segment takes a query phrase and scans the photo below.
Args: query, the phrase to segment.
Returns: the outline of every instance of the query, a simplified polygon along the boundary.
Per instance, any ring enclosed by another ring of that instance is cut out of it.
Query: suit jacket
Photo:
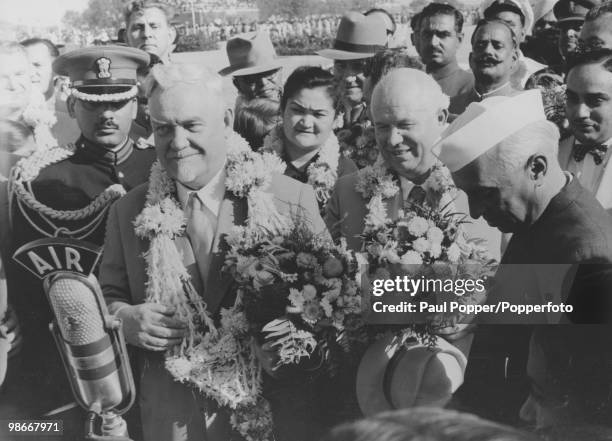
[[[568,315],[569,320],[580,323],[596,323],[607,322],[611,312],[609,300],[612,289],[612,219],[603,208],[588,191],[581,186],[577,179],[573,178],[550,202],[538,220],[525,230],[514,234],[502,259],[502,266],[514,264],[529,265],[529,272],[520,269],[524,276],[517,276],[517,270],[507,268],[514,283],[510,285],[511,290],[495,290],[493,294],[499,294],[502,299],[509,299],[514,302],[545,303],[550,300],[567,302],[574,306],[574,311]],[[530,283],[529,277],[534,284],[523,289],[518,289],[517,281]],[[515,297],[520,292],[532,298]],[[546,323],[557,323],[561,317],[554,321],[547,320]],[[546,283],[539,283],[543,278]]]
[[[364,229],[366,216],[368,212],[366,205],[368,201],[359,193],[355,190],[358,174],[352,173],[338,179],[333,193],[327,206],[325,221],[334,240],[340,237],[346,238],[347,244],[350,249],[358,251],[362,248],[363,243],[360,236]],[[496,229],[489,227],[482,219],[478,219],[464,225],[466,234],[470,237],[477,237],[485,240],[485,245],[495,259],[499,259],[500,251],[501,233]],[[388,215],[393,219],[397,218],[398,212],[403,205],[404,196],[401,187],[397,194],[392,198],[385,200]],[[460,190],[454,203],[457,212],[469,213],[467,198]]]
[[[521,271],[536,282],[529,290],[536,293],[535,301],[546,303],[548,295],[555,295],[554,286],[561,290],[562,301],[573,306],[574,312],[560,318],[561,322],[588,323],[610,322],[610,298],[612,291],[612,219],[590,193],[574,178],[554,197],[538,220],[525,231],[513,234],[501,264],[537,264],[539,271]],[[553,407],[568,401],[573,406],[577,392],[588,398],[588,404],[581,411],[594,421],[605,413],[605,422],[609,422],[610,407],[599,405],[607,402],[608,378],[606,373],[611,359],[609,326],[574,326],[549,324],[536,326],[531,339],[527,369],[532,388],[531,395],[545,407]],[[486,328],[509,348],[512,344],[512,339],[525,326],[495,326]],[[524,354],[527,349],[527,343],[523,338],[520,349],[515,341],[514,347]],[[509,331],[505,337],[499,335],[500,328]],[[549,279],[546,283],[538,283],[542,278]],[[517,277],[517,271],[513,271],[512,277]],[[515,293],[523,290],[513,289]]]
[[[194,389],[187,385],[177,383],[164,368],[164,355],[134,347],[136,355],[138,395],[145,441],[228,440],[227,423],[220,414],[215,414]],[[100,273],[100,283],[111,314],[124,304],[139,304],[145,302],[145,285],[147,278],[143,254],[148,248],[148,241],[135,236],[133,222],[144,206],[148,185],[142,185],[130,192],[113,206],[109,215],[105,248]],[[230,306],[233,302],[235,293],[232,288],[232,276],[221,272],[227,249],[224,237],[234,226],[243,224],[247,216],[247,200],[234,198],[227,192],[220,208],[206,289],[209,312],[215,314],[221,306]],[[314,192],[311,187],[281,175],[274,175],[267,191],[273,194],[277,209],[282,213],[291,213],[303,215],[309,221],[316,232],[325,232],[325,226],[319,214]],[[208,417],[206,422],[202,416],[206,409]]]
[[[612,152],[609,150],[602,163],[598,165],[595,164],[592,156],[587,154],[583,160],[579,162],[574,161],[572,153],[575,138],[571,136],[559,142],[559,159],[562,169],[566,170],[575,175],[586,190],[590,191],[604,208],[608,209],[612,208],[612,166],[608,166]]]

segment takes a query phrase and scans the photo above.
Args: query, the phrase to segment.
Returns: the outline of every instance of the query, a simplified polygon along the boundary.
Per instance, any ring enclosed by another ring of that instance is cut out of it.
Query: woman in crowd
[[[257,151],[262,147],[264,139],[270,132],[281,120],[279,103],[273,100],[261,98],[262,99],[256,99],[246,102],[237,109],[236,115],[234,121],[234,131],[246,139],[253,150]]]
[[[285,175],[312,185],[315,191],[320,209],[324,210],[332,190],[338,178],[358,170],[352,160],[341,155],[338,141],[332,130],[336,116],[336,97],[334,93],[334,79],[332,74],[319,67],[305,66],[296,69],[289,77],[284,87],[281,103],[282,124],[278,125],[264,141],[263,151],[275,152],[287,165]]]

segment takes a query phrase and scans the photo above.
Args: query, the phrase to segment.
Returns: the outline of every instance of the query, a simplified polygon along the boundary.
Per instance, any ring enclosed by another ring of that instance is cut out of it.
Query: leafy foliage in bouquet
[[[433,208],[427,204],[412,204],[406,212],[400,211],[398,218],[381,223],[368,225],[363,234],[369,279],[392,279],[399,275],[406,275],[414,279],[440,280],[445,281],[487,279],[494,274],[496,264],[484,246],[482,240],[466,238],[461,225],[467,222],[465,214],[452,212],[452,201],[439,208]],[[434,345],[440,330],[454,328],[466,322],[467,317],[457,312],[429,313],[423,322],[406,325],[375,325],[371,331],[374,335],[390,331],[401,333],[409,332],[423,342]],[[469,304],[482,303],[486,297],[486,292],[470,292],[463,295],[453,295],[453,299],[460,303]],[[412,297],[414,302],[427,301],[431,304],[436,303],[437,292],[422,292]]]
[[[230,272],[238,284],[244,302],[245,314],[254,335],[272,341],[278,352],[281,365],[311,364],[315,368],[323,365],[333,370],[337,359],[350,348],[352,333],[360,328],[361,300],[360,296],[358,267],[354,254],[347,249],[345,244],[335,246],[327,235],[315,234],[304,220],[297,219],[289,229],[283,234],[253,241],[247,228],[238,227],[228,239],[231,249],[227,256],[225,270]]]
[[[336,133],[340,145],[341,153],[345,156],[353,160],[359,169],[366,167],[375,163],[379,153],[376,144],[374,128],[369,120],[364,122],[356,123],[350,127],[341,129]]]

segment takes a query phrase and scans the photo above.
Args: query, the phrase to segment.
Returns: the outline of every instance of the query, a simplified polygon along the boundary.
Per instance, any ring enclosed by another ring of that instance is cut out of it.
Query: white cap
[[[529,0],[485,0],[482,5],[483,14],[487,9],[495,4],[501,5],[505,4],[513,6],[523,13],[525,21],[524,27],[526,35],[531,35],[532,29],[534,22],[534,12]]]
[[[480,102],[471,103],[467,108],[442,134],[441,139],[434,147],[433,151],[437,153],[439,158],[448,168],[452,172],[459,170],[508,137],[533,122],[546,120],[541,94],[538,89],[532,89],[510,97],[502,96],[491,97]]]

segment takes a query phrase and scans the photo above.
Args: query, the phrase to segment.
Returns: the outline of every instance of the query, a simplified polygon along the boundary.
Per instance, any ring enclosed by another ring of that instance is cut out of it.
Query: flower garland
[[[240,295],[233,308],[221,310],[221,326],[217,329],[203,300],[193,288],[187,271],[173,240],[185,235],[186,218],[176,198],[176,185],[157,161],[152,167],[145,207],[134,222],[136,235],[149,240],[150,246],[144,256],[147,266],[146,301],[176,306],[178,316],[189,324],[189,334],[182,344],[166,353],[166,367],[176,380],[196,385],[204,394],[233,411],[234,428],[248,439],[267,439],[261,435],[263,427],[271,427],[268,413],[262,411],[260,392],[261,371],[248,340],[247,328]],[[269,153],[259,154],[251,151],[246,141],[234,132],[229,138],[226,166],[226,189],[238,197],[247,199],[248,215],[246,226],[255,236],[284,231],[291,225],[290,220],[276,211],[272,194],[265,191],[270,183],[273,173],[283,173],[284,165],[276,155]]]
[[[368,120],[356,123],[349,127],[338,130],[336,133],[340,146],[341,154],[353,160],[359,169],[375,163],[379,155],[378,148],[376,144],[374,125]]]
[[[307,169],[308,179],[307,183],[313,186],[320,209],[324,209],[331,195],[332,191],[337,179],[337,174],[340,152],[340,148],[338,140],[333,132],[319,151],[318,158]],[[284,155],[284,140],[282,124],[278,124],[266,137],[261,151],[275,154],[281,159]]]
[[[53,110],[45,103],[44,96],[37,90],[32,90],[29,102],[22,114],[21,118],[26,125],[32,129],[36,146],[36,150],[45,150],[57,146],[57,142],[51,132],[51,128],[57,121]]]
[[[388,169],[383,158],[379,157],[373,166],[369,166],[359,170],[355,190],[363,196],[368,202],[366,206],[368,210],[365,220],[366,229],[377,228],[384,225],[390,221],[385,205],[384,200],[395,196],[400,189],[398,180]],[[428,197],[426,203],[432,208],[443,208],[452,203],[456,196],[457,190],[448,169],[437,161],[433,167],[429,176],[421,186],[425,189]]]

